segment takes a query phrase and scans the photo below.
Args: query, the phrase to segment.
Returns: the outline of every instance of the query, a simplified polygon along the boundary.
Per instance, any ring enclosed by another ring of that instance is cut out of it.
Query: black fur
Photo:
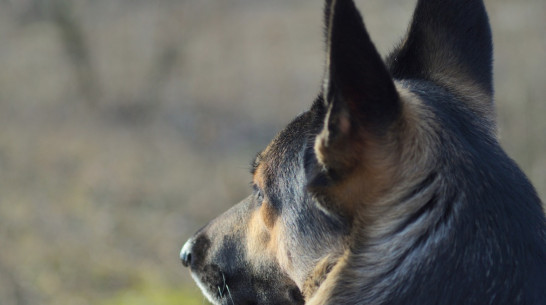
[[[335,122],[337,114],[342,111],[349,112],[352,129],[360,125],[365,125],[381,131],[396,119],[400,110],[398,95],[391,77],[364,27],[362,19],[353,2],[340,0],[327,2],[326,9],[328,55],[329,59],[326,73],[328,77],[325,87],[325,102],[333,103],[334,111],[330,122]],[[336,132],[337,127],[329,126],[332,132]]]
[[[403,43],[388,57],[387,62],[393,77],[400,79],[416,79],[437,81],[436,76],[462,72],[466,73],[485,90],[492,95],[493,89],[492,71],[493,51],[492,36],[487,14],[482,0],[419,0],[414,15],[409,32]]]

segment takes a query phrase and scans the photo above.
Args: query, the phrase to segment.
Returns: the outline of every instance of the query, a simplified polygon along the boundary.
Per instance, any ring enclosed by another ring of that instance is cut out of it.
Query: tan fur
[[[285,273],[293,273],[292,263],[287,250],[284,245],[284,236],[282,226],[278,221],[278,214],[265,197],[260,207],[251,215],[250,220],[247,226],[246,237],[246,247],[249,260],[254,263],[255,269],[265,265],[278,264]],[[262,163],[258,165],[254,177],[254,181],[262,190],[265,186],[265,172],[268,170],[266,164]]]
[[[267,200],[264,200],[260,209],[260,213],[263,221],[266,226],[269,230],[273,229],[278,215],[277,213],[271,205]]]
[[[323,279],[323,274],[319,273],[316,274],[320,277],[316,281],[320,283],[318,290],[315,286],[313,290],[304,291],[305,301],[306,299],[306,305],[317,305],[324,304],[328,300],[332,293],[341,274],[345,268],[349,252],[347,251],[337,262],[331,271],[326,275],[326,279]]]
[[[306,300],[314,296],[315,293],[325,280],[337,264],[342,261],[341,259],[332,254],[327,256],[322,259],[316,264],[314,269],[303,284],[302,292]]]
[[[284,262],[284,266],[287,267],[287,260],[278,254],[284,249],[281,242],[283,238],[281,227],[275,223],[269,227],[264,218],[262,208],[260,208],[253,213],[247,226],[246,237],[246,252],[250,261],[254,262],[254,266],[267,265],[277,261]]]

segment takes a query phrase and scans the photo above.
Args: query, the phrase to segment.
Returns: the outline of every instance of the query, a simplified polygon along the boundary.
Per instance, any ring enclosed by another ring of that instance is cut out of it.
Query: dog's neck
[[[384,287],[376,290],[379,294],[390,289],[388,281],[392,277],[383,275],[388,273],[406,272],[398,266],[402,260],[413,252],[420,242],[436,242],[421,240],[429,228],[436,227],[442,221],[447,221],[444,217],[447,212],[448,204],[440,199],[439,194],[442,190],[442,176],[431,172],[412,187],[406,189],[405,195],[396,202],[390,202],[388,206],[375,210],[374,222],[367,217],[359,217],[359,221],[367,222],[363,224],[355,224],[351,243],[343,255],[334,258],[328,257],[319,263],[305,284],[303,293],[309,305],[321,304],[319,300],[325,299],[324,295],[331,295],[332,290],[339,286],[338,279],[359,279],[357,283],[343,283],[347,290],[358,290],[364,287]],[[382,279],[386,283],[378,283],[376,279]],[[421,257],[427,257],[427,253],[421,253]],[[377,295],[373,295],[373,300],[378,300]]]

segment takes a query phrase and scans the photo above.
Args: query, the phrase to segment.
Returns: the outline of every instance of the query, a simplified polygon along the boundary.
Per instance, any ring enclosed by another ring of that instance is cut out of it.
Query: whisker
[[[222,273],[223,283],[222,294],[225,292],[227,284],[226,283],[225,275],[222,271],[221,275]]]
[[[228,292],[230,300],[231,300],[232,305],[234,305],[234,302],[229,288],[227,284],[226,287],[226,288]]]

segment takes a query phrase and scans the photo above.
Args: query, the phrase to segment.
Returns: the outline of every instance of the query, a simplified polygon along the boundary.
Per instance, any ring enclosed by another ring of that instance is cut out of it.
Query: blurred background
[[[319,91],[323,67],[322,1],[210,0],[0,0],[0,301],[1,305],[48,304],[65,305],[109,304],[206,304],[177,257],[181,246],[194,231],[244,197],[248,190],[250,160],[286,123],[309,106]],[[546,2],[542,0],[488,0],[487,4],[494,33],[497,112],[503,146],[527,173],[544,200],[546,194]],[[384,55],[402,38],[416,0],[357,0],[372,37]]]

